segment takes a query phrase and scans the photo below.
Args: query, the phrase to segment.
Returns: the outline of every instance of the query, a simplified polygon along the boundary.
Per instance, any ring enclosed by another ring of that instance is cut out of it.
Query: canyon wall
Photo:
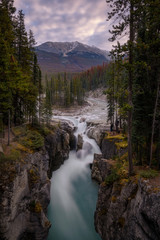
[[[132,176],[134,177],[114,181],[107,184],[106,178],[110,176],[112,172],[111,170],[113,165],[115,161],[111,159],[117,155],[122,156],[126,151],[126,149],[116,149],[116,140],[110,141],[104,138],[101,142],[102,155],[95,154],[92,169],[92,178],[100,184],[96,209],[95,216],[95,226],[96,230],[99,234],[103,240],[156,240],[160,239],[160,188],[151,184],[150,180],[146,180],[137,176]]]
[[[50,178],[52,171],[56,169],[68,158],[70,147],[72,148],[74,140],[73,133],[73,128],[66,124],[65,125],[65,130],[57,127],[53,134],[48,135],[45,139],[45,146],[39,151],[28,155],[17,164],[16,162],[13,177],[9,178],[10,174],[8,171],[5,182],[5,175],[4,175],[0,185],[0,199],[1,203],[0,208],[0,239],[5,240],[43,240],[47,239],[48,232],[50,227],[50,223],[46,217],[47,209],[50,199]]]

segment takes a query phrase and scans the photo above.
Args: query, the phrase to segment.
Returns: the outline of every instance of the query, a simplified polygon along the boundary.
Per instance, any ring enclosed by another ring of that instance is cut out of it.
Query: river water
[[[86,129],[86,122],[79,122],[79,120],[71,117],[61,117],[70,120],[77,128],[75,134],[76,138],[79,134],[82,134],[84,142],[83,144],[83,148],[77,152],[74,150],[70,152],[69,157],[59,169],[53,173],[51,181],[51,199],[50,204],[48,210],[48,217],[52,225],[48,236],[48,240],[99,240],[101,239],[95,230],[94,225],[94,213],[96,208],[96,204],[98,192],[98,184],[91,180],[91,172],[89,164],[93,162],[93,157],[94,153],[100,153],[100,149],[94,140],[88,138],[85,133]]]

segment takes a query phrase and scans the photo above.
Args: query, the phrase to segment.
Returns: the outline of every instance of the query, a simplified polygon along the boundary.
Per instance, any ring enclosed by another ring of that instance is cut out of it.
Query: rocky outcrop
[[[58,128],[55,132],[54,134],[51,134],[46,137],[45,141],[45,145],[47,152],[48,152],[50,161],[49,162],[49,168],[50,174],[55,170],[57,169],[63,164],[64,160],[68,158],[70,149],[70,139],[69,134],[65,131]]]
[[[100,187],[96,213],[95,214],[95,223],[96,229],[102,238],[104,240],[143,240],[156,240],[160,239],[160,218],[159,220],[160,212],[160,192],[156,193],[154,191],[152,192],[150,188],[145,181],[139,179],[138,183],[134,181],[130,181],[122,186],[116,183],[111,186],[106,186],[103,183]]]
[[[105,137],[104,137],[102,141],[101,148],[103,158],[107,159],[111,159],[118,155],[119,157],[123,155],[123,154],[127,152],[127,147],[117,147],[117,144],[122,141],[115,138],[116,139],[109,139]]]
[[[96,124],[92,122],[87,122],[87,128],[88,128],[87,132],[87,136],[90,138],[94,139],[100,148],[102,147],[102,142],[104,138],[105,133],[107,128],[107,126],[105,125]]]
[[[0,239],[14,240],[29,239],[35,239],[37,240],[46,239],[50,225],[50,224],[46,216],[47,209],[50,199],[50,182],[47,175],[49,158],[46,152],[38,152],[33,154],[29,154],[25,160],[25,163],[16,163],[16,176],[14,180],[15,181],[4,183],[1,189],[1,193],[0,222]]]
[[[74,134],[75,128],[74,124],[72,122],[65,120],[61,120],[60,124],[60,128],[65,131],[69,134],[69,142],[70,150],[76,149],[76,138]]]
[[[82,134],[78,134],[77,141],[77,150],[76,148],[77,151],[82,149],[83,145],[83,139]]]
[[[128,179],[124,179],[120,181],[117,181],[108,185],[104,181],[106,177],[111,174],[112,161],[103,159],[101,155],[95,155],[95,156],[92,168],[92,177],[100,183],[97,205],[95,215],[95,226],[97,231],[100,235],[103,240],[145,240],[156,240],[160,239],[160,200],[160,191],[158,188],[154,188],[149,184],[149,180],[139,179],[139,180],[135,177]]]
[[[2,145],[2,143],[0,143],[0,154],[3,154],[4,153]]]
[[[98,183],[102,183],[105,179],[106,175],[110,174],[111,170],[111,165],[108,160],[104,159],[101,154],[94,154],[94,158],[92,168],[91,175],[92,179],[96,180]]]

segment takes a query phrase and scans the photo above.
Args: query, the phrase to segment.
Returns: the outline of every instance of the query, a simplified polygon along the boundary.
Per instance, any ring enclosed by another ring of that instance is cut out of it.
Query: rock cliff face
[[[111,161],[103,159],[101,155],[95,155],[92,170],[92,177],[100,183],[101,183],[99,190],[98,199],[95,215],[95,226],[97,231],[100,235],[103,240],[156,240],[160,239],[160,190],[157,189],[150,185],[148,180],[139,179],[133,178],[130,180],[119,182],[117,181],[109,185],[105,184],[104,180],[106,176],[110,174],[111,165]]]
[[[108,161],[109,160],[104,159],[101,154],[94,154],[94,158],[93,162],[92,169],[91,173],[92,179],[96,180],[98,183],[102,183],[105,179],[106,175],[110,174],[111,170],[111,166]]]
[[[122,147],[118,148],[116,144],[120,143],[122,141],[117,139],[116,138],[111,140],[106,138],[103,138],[101,146],[101,149],[103,158],[107,159],[111,159],[115,157],[115,156],[119,156],[119,157],[123,155],[123,154],[127,152],[127,147]]]
[[[69,135],[66,131],[57,129],[55,133],[56,134],[52,134],[46,137],[45,141],[45,145],[47,152],[48,152],[50,161],[49,162],[49,169],[50,173],[54,170],[58,169],[62,164],[63,164],[64,160],[68,158],[70,148],[69,141]]]
[[[45,146],[43,150],[28,155],[23,162],[16,164],[14,172],[15,174],[14,178],[8,183],[1,184],[0,189],[0,199],[1,203],[0,208],[0,239],[9,240],[43,240],[47,239],[48,231],[50,227],[50,223],[46,217],[47,209],[50,199],[50,181],[48,177],[48,173],[62,164],[63,162],[68,156],[70,148],[70,141],[71,131],[69,135],[69,133],[61,129],[56,129],[55,134],[47,136],[45,142]]]
[[[1,196],[0,219],[0,226],[1,238],[12,240],[25,239],[46,239],[46,238],[50,224],[46,216],[47,207],[50,199],[50,182],[47,175],[49,159],[46,152],[36,152],[36,153],[28,155],[23,164],[17,164],[16,168],[16,176],[13,182],[8,185],[4,186],[4,191]]]
[[[88,127],[87,135],[88,137],[94,139],[101,149],[102,145],[102,141],[103,141],[107,126],[105,125],[100,124],[96,124],[92,122],[87,122],[87,129]]]

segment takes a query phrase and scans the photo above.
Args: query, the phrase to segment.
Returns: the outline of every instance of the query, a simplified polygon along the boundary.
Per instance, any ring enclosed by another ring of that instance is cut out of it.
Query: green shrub
[[[52,131],[48,128],[46,127],[42,127],[39,129],[39,133],[45,137],[46,136],[50,134],[51,132]]]
[[[5,162],[10,161],[15,161],[20,160],[21,154],[19,153],[21,152],[15,149],[14,149],[10,151],[12,152],[11,153],[7,155],[3,154],[0,154],[0,163],[3,163],[5,160]]]
[[[44,139],[37,131],[31,130],[33,131],[29,130],[28,129],[26,137],[22,138],[21,141],[24,146],[33,150],[37,150],[44,146]]]
[[[118,176],[117,170],[118,169],[114,168],[111,170],[111,174],[106,177],[105,182],[108,186],[109,185],[113,183],[114,182],[119,179],[119,174]]]
[[[13,134],[17,137],[21,137],[26,135],[27,130],[26,125],[21,125],[23,126],[17,126],[12,128],[12,130]]]
[[[148,169],[146,170],[142,170],[139,172],[139,176],[145,178],[153,178],[157,176],[158,176],[158,171],[157,171],[153,169]]]

